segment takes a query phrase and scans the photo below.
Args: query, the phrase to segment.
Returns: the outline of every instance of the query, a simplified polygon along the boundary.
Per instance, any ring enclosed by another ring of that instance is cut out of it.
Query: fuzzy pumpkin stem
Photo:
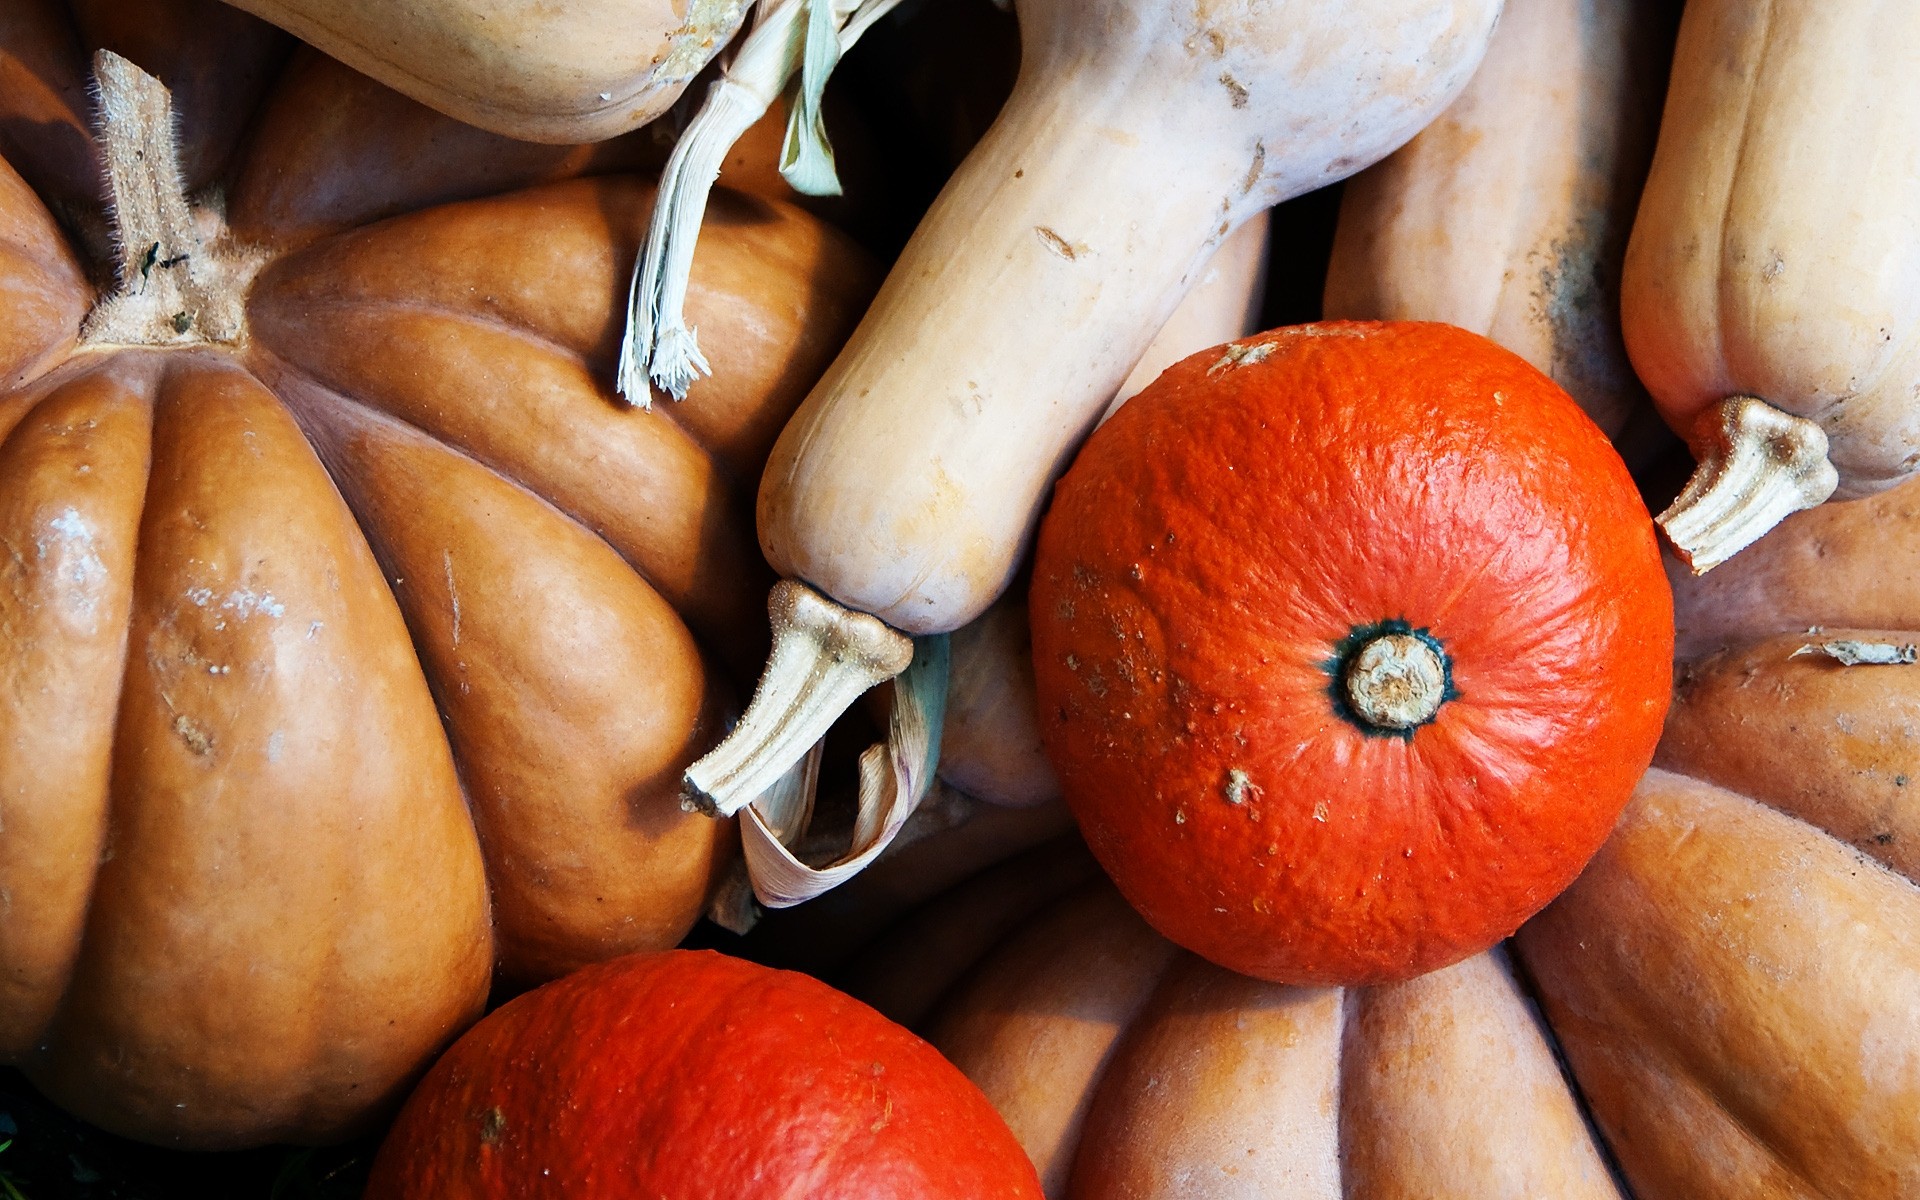
[[[1815,422],[1791,415],[1751,395],[1728,398],[1699,416],[1689,441],[1699,464],[1683,493],[1655,519],[1679,556],[1696,576],[1704,574],[1765,534],[1792,513],[1824,503],[1837,488],[1838,474],[1828,459],[1828,438]]]
[[[98,107],[97,134],[105,166],[118,257],[116,290],[91,313],[81,337],[86,344],[159,346],[238,342],[245,335],[244,304],[246,285],[257,267],[254,257],[209,237],[186,200],[170,92],[160,81],[120,55],[103,50],[96,53],[93,66]]]
[[[744,715],[726,739],[685,771],[682,807],[716,816],[732,816],[777,781],[820,740],[835,720],[866,690],[905,671],[914,658],[913,641],[869,615],[844,608],[798,582],[781,581],[768,597],[774,643],[766,670]]]

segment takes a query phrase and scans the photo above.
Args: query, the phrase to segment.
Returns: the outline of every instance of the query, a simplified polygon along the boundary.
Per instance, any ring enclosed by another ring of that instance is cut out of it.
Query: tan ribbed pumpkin
[[[714,211],[693,287],[715,349],[715,380],[697,412],[639,414],[613,400],[610,373],[626,273],[653,187],[631,176],[563,183],[398,216],[317,241],[264,218],[263,188],[351,191],[353,174],[309,172],[348,139],[380,141],[383,125],[343,124],[345,93],[294,85],[271,97],[255,128],[323,131],[207,157],[244,237],[177,195],[164,93],[122,59],[100,60],[122,256],[118,282],[100,292],[48,206],[12,167],[0,166],[0,469],[0,990],[0,1054],[82,1117],[136,1137],[196,1146],[334,1138],[370,1119],[481,1006],[496,968],[520,980],[679,939],[701,910],[733,831],[678,809],[678,771],[716,735],[734,693],[725,664],[751,665],[762,651],[764,570],[754,549],[747,493],[774,434],[857,314],[869,273],[847,241],[795,210],[734,196]],[[144,26],[155,65],[177,76],[220,58],[193,23],[218,7],[173,0],[173,41]],[[449,185],[427,162],[380,200],[403,211]],[[0,107],[63,95],[56,81],[0,95]],[[36,28],[80,41],[54,5]],[[188,146],[216,142],[185,113]],[[40,126],[63,139],[85,113]]]

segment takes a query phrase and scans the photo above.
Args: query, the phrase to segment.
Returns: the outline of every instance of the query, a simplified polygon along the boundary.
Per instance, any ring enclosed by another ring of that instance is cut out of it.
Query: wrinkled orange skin
[[[1094,434],[1059,485],[1039,537],[1030,608],[1044,742],[1091,848],[1128,898],[1169,939],[1235,971],[1277,981],[1359,985],[1401,979],[1453,963],[1498,941],[1567,886],[1600,845],[1650,760],[1668,704],[1673,611],[1651,524],[1627,472],[1600,432],[1546,376],[1488,340],[1442,324],[1354,322],[1282,329],[1180,362]],[[1372,732],[1337,710],[1331,690],[1336,645],[1357,629],[1397,618],[1431,633],[1450,655],[1455,695],[1409,737]]]
[[[471,1030],[437,1063],[408,1102],[379,1153],[366,1195],[369,1200],[566,1196],[570,1199],[793,1200],[801,1196],[861,1200],[1040,1200],[1039,1182],[1023,1150],[979,1089],[920,1038],[822,982],[711,952],[674,951],[629,957],[590,967],[510,1002]]]

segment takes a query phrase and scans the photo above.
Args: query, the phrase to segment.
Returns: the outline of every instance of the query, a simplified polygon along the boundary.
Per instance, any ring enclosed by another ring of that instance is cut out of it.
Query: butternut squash
[[[483,129],[537,142],[599,141],[642,125],[661,115],[738,30],[749,0],[569,0],[564,5],[532,0],[417,0],[399,5],[388,0],[230,0],[239,7],[271,21],[350,66],[435,109]]]
[[[1693,0],[1685,8],[1658,145],[1627,253],[1622,295],[1624,334],[1632,361],[1670,426],[1687,438],[1701,464],[1685,492],[1658,520],[1676,549],[1697,573],[1711,569],[1801,507],[1873,494],[1911,476],[1920,466],[1920,247],[1913,223],[1920,190],[1920,6],[1844,0]]]
[[[687,773],[689,802],[716,814],[736,811],[786,771],[855,695],[903,667],[913,652],[905,634],[944,634],[978,616],[1008,586],[1051,483],[1219,243],[1253,212],[1357,170],[1404,142],[1464,85],[1493,30],[1498,0],[1375,0],[1336,8],[1297,2],[1258,6],[1246,0],[1203,6],[1099,0],[1028,0],[1020,9],[1023,55],[1018,82],[998,121],[941,193],[850,342],[781,436],[761,485],[758,513],[762,549],[778,572],[832,598],[806,610],[816,625],[780,637],[760,690],[730,740]]]
[[[1461,97],[1404,148],[1346,183],[1324,293],[1328,318],[1440,320],[1481,333],[1519,354],[1567,389],[1633,462],[1643,461],[1670,443],[1627,359],[1619,325],[1619,277],[1634,210],[1652,153],[1665,67],[1674,34],[1674,7],[1663,0],[1510,0],[1485,60]]]

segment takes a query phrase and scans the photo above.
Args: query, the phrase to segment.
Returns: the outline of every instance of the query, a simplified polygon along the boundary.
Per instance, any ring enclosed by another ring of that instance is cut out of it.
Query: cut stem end
[[[1378,730],[1395,732],[1411,730],[1433,719],[1447,695],[1447,664],[1441,652],[1429,640],[1412,633],[1386,633],[1364,644],[1352,657],[1343,679],[1347,700],[1355,715]]]
[[[732,816],[782,777],[820,740],[835,720],[865,691],[903,672],[914,659],[914,641],[871,616],[844,608],[798,582],[781,581],[768,597],[774,643],[766,670],[745,713],[726,739],[686,770],[683,780],[683,807],[717,817]]]
[[[1689,440],[1699,464],[1683,493],[1655,519],[1679,557],[1695,575],[1702,575],[1754,542],[1791,514],[1827,501],[1838,485],[1837,471],[1828,459],[1828,436],[1815,422],[1787,413],[1753,396],[1734,396],[1701,414]]]

